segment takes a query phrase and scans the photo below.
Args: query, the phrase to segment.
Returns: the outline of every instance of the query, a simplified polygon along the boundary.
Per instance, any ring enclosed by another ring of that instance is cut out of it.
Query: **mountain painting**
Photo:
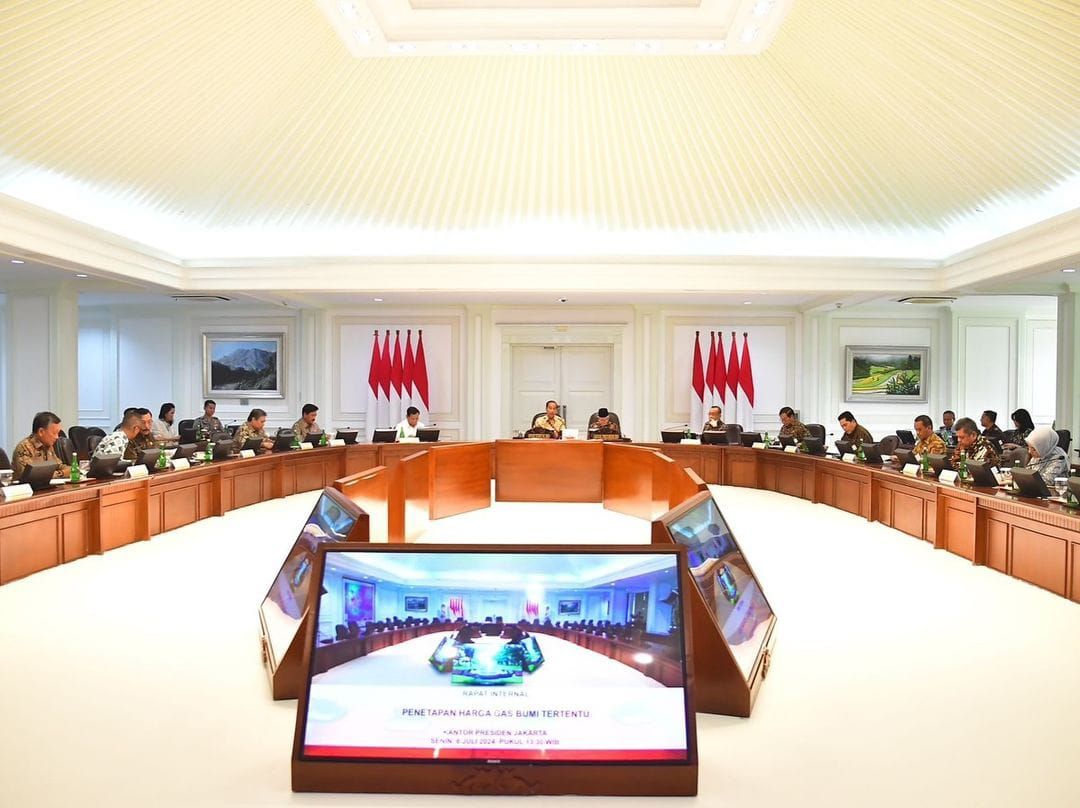
[[[926,380],[927,348],[900,348],[854,347],[850,346],[846,349],[847,357],[846,401],[926,401]]]
[[[207,395],[246,397],[278,397],[282,396],[280,379],[282,337],[277,335],[264,337],[205,336],[205,351],[204,362],[207,368]]]

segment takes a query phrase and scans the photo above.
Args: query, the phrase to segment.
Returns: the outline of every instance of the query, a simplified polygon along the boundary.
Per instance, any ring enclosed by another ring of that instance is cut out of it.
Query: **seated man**
[[[919,415],[914,421],[913,429],[917,439],[912,451],[914,457],[920,459],[926,455],[946,455],[948,451],[946,444],[942,438],[934,432],[931,418],[927,415]]]
[[[216,407],[216,401],[208,399],[204,403],[204,414],[198,418],[194,419],[193,426],[197,438],[200,437],[206,437],[215,432],[223,431],[222,422],[215,417]]]
[[[986,437],[980,435],[978,427],[972,419],[964,417],[956,421],[957,446],[953,452],[951,461],[954,468],[958,466],[962,454],[968,460],[981,461],[993,466],[998,465],[1000,461],[994,447]]]
[[[565,428],[565,422],[562,417],[558,415],[558,405],[556,401],[552,400],[547,400],[545,410],[545,414],[538,416],[532,425],[534,429],[541,429],[561,435]]]
[[[600,435],[620,435],[621,431],[617,419],[613,417],[607,408],[601,407],[590,421],[588,428],[588,432]]]
[[[792,438],[798,442],[804,441],[809,435],[808,429],[803,423],[796,419],[794,411],[791,407],[785,406],[779,411],[779,415],[782,425],[779,434],[780,438]]]
[[[261,439],[261,449],[267,451],[273,448],[274,443],[265,432],[265,425],[267,418],[267,413],[260,408],[253,408],[250,412],[245,423],[237,431],[234,437],[234,443],[238,448],[243,449],[246,442],[250,439],[257,438]]]
[[[726,427],[722,419],[722,412],[719,406],[714,405],[708,409],[708,419],[701,428],[701,432],[718,431],[724,431]]]
[[[131,413],[137,412],[139,408],[135,407],[128,407],[123,410],[121,421],[114,427],[114,431],[120,430],[124,419]]]
[[[54,462],[59,464],[59,468],[54,472],[54,477],[59,478],[67,476],[70,472],[70,467],[63,464],[57,455],[55,448],[61,429],[61,421],[57,415],[48,411],[41,411],[34,416],[31,434],[18,443],[13,451],[12,466],[14,481],[18,481],[27,465],[37,462]]]
[[[130,442],[138,436],[142,428],[142,419],[134,409],[133,409],[124,416],[118,429],[101,440],[94,451],[91,457],[100,457],[108,455],[114,455],[125,456]]]
[[[170,402],[162,403],[159,413],[159,417],[153,423],[152,430],[152,434],[155,440],[162,442],[177,442],[179,438],[178,428],[175,422],[175,415],[176,409],[174,404]]]
[[[299,442],[306,442],[308,434],[313,432],[320,433],[323,431],[316,422],[318,412],[318,408],[315,404],[308,403],[303,406],[302,411],[302,417],[294,423],[292,428],[296,435]]]
[[[838,417],[838,421],[844,433],[842,439],[850,442],[853,447],[859,446],[865,443],[874,443],[871,433],[857,422],[851,411],[844,411]]]
[[[406,409],[406,418],[399,422],[395,427],[399,439],[403,437],[409,438],[413,438],[417,437],[417,430],[425,427],[419,420],[420,411],[417,407],[411,406]]]
[[[945,443],[949,447],[955,446],[956,442],[956,434],[954,428],[954,424],[956,419],[954,411],[949,410],[945,410],[942,416],[942,426],[937,429],[936,433]]]
[[[982,413],[980,421],[983,429],[982,436],[1000,443],[1004,440],[1004,433],[996,424],[997,413],[991,410],[987,410]]]
[[[145,408],[136,408],[135,413],[139,418],[139,430],[135,437],[131,439],[126,447],[123,455],[124,459],[133,461],[137,459],[140,451],[153,448],[158,446],[152,435],[152,414],[150,410]]]

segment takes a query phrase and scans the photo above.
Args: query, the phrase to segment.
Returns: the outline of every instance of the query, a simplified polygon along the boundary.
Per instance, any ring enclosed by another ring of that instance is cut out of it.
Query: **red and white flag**
[[[700,332],[695,332],[690,391],[690,429],[694,432],[699,431],[704,421],[704,404],[705,392],[704,373],[699,336]]]
[[[737,400],[739,385],[740,368],[736,340],[736,333],[732,331],[732,339],[727,366],[727,389],[725,397],[727,403],[728,423],[742,424],[737,411]]]
[[[395,425],[403,419],[402,398],[403,358],[400,340],[400,330],[395,330],[395,341],[390,373],[390,387],[389,398],[390,406],[389,415],[391,424]]]
[[[407,339],[405,349],[402,382],[402,406],[405,411],[413,404],[414,392],[414,365],[415,359],[414,352],[411,341],[411,328],[407,332]]]
[[[716,345],[715,332],[710,331],[710,346],[708,360],[706,365],[704,383],[705,381],[705,389],[704,408],[706,411],[716,403],[716,390],[714,384],[716,357]]]
[[[420,420],[430,427],[431,425],[428,421],[430,407],[428,377],[423,341],[422,330],[419,330],[413,374],[413,379],[415,395],[412,404],[420,410]]]
[[[716,398],[714,403],[722,408],[721,418],[726,417],[725,397],[727,389],[727,374],[723,344],[722,339],[722,332],[717,332],[717,349],[716,351],[717,359],[715,367],[713,380]]]
[[[380,393],[378,413],[378,421],[376,425],[383,428],[392,426],[397,421],[390,421],[390,389],[391,369],[390,330],[386,329],[380,361],[379,379],[380,385]]]
[[[368,393],[366,415],[366,429],[369,441],[372,440],[374,430],[377,426],[379,403],[381,356],[380,352],[378,331],[376,330],[373,336],[372,348],[369,368],[368,385]]]
[[[462,596],[458,595],[454,595],[449,598],[449,611],[451,616],[455,619],[464,618],[464,605]]]
[[[747,333],[743,332],[744,339],[739,374],[738,410],[741,423],[747,431],[754,431],[754,386],[750,352]]]

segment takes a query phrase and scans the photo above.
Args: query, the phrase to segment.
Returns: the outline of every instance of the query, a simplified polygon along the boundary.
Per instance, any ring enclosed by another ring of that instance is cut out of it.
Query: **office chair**
[[[337,641],[345,641],[348,637],[348,632],[346,626],[338,623],[335,627],[335,636]]]
[[[1003,468],[1011,468],[1018,464],[1021,466],[1026,466],[1029,459],[1028,448],[1024,445],[1004,450],[1001,454],[1001,464]]]
[[[88,427],[87,432],[88,436],[98,436],[104,438],[107,434],[103,428],[97,427]]]
[[[104,435],[89,434],[87,441],[87,454],[92,455],[101,441],[104,437]]]
[[[898,436],[894,435],[890,435],[881,439],[878,444],[878,448],[881,454],[886,455],[893,455],[900,444],[900,440]]]
[[[179,432],[181,432],[186,429],[194,430],[194,419],[181,419],[177,424],[177,428]]]
[[[4,470],[8,470],[12,469],[9,457],[8,456],[4,449],[0,448],[0,469]]]
[[[80,457],[84,457],[88,454],[87,447],[87,441],[89,434],[87,427],[76,425],[69,428],[68,435]]]
[[[71,439],[67,437],[59,437],[54,446],[54,450],[63,465],[71,465],[72,460],[75,450],[74,445]]]
[[[814,423],[816,424],[806,424],[809,435],[820,440],[824,443],[826,436],[826,431],[823,425]]]
[[[743,431],[742,426],[737,424],[727,424],[725,427],[726,442],[730,445],[741,445],[741,438]]]
[[[1069,451],[1069,447],[1071,446],[1071,431],[1067,429],[1057,429],[1056,432],[1059,438],[1058,445],[1067,455]]]

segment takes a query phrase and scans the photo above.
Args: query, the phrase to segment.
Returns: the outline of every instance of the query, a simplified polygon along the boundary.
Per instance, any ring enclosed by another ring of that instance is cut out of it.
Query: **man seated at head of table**
[[[308,402],[302,408],[302,417],[294,423],[292,428],[299,442],[306,442],[307,438],[310,433],[320,433],[324,430],[315,422],[319,411],[317,406]]]
[[[719,431],[723,431],[727,428],[722,419],[722,409],[715,405],[709,408],[706,421],[702,427],[700,432]]]
[[[558,437],[566,428],[565,422],[562,417],[558,414],[558,403],[554,400],[547,400],[545,407],[545,413],[536,417],[532,426],[535,429],[542,429],[549,432],[554,432]]]
[[[152,424],[152,436],[157,442],[174,443],[178,441],[179,437],[178,427],[175,420],[176,405],[171,402],[166,402],[161,405],[158,418]]]
[[[806,426],[796,418],[794,410],[790,406],[785,406],[779,412],[780,421],[782,425],[779,434],[780,438],[791,438],[799,442],[803,441],[809,436],[809,432]]]
[[[234,437],[234,443],[239,449],[243,449],[245,444],[248,440],[256,438],[261,439],[261,450],[269,450],[273,448],[274,443],[265,432],[265,425],[267,418],[267,413],[260,408],[253,408],[250,412],[245,423],[237,431]]]
[[[12,462],[13,478],[17,483],[27,465],[37,462],[53,462],[59,465],[53,476],[57,478],[67,476],[71,469],[59,459],[55,448],[61,429],[61,420],[56,414],[48,411],[41,411],[34,416],[31,434],[18,443],[13,451]]]
[[[221,420],[215,417],[216,407],[216,402],[210,399],[204,400],[204,414],[193,421],[193,428],[197,437],[201,436],[206,437],[215,432],[223,431],[223,426]]]
[[[143,421],[137,410],[132,407],[123,418],[117,430],[104,437],[98,444],[91,457],[100,457],[108,455],[118,455],[122,457],[126,456],[129,445],[141,432]]]
[[[613,419],[609,410],[605,407],[600,407],[588,425],[588,432],[590,436],[594,434],[596,435],[619,436],[621,432],[617,419]]]
[[[954,467],[958,465],[961,455],[965,456],[967,460],[985,462],[992,466],[996,466],[1000,462],[997,452],[989,440],[980,434],[978,426],[973,419],[965,417],[958,420],[955,425],[957,438],[957,445],[952,454],[951,462]]]
[[[409,406],[406,411],[406,418],[399,422],[395,427],[398,438],[413,438],[417,437],[417,430],[426,427],[423,423],[419,421],[420,410],[414,406]]]
[[[874,442],[872,435],[868,430],[857,422],[853,414],[849,411],[843,411],[838,417],[838,421],[843,431],[841,439],[850,442],[854,447]]]

